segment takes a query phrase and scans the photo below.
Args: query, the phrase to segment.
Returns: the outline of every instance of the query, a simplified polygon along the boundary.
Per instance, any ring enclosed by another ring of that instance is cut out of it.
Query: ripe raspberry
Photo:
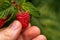
[[[22,26],[24,29],[27,28],[30,22],[30,16],[28,12],[23,12],[25,13],[17,13],[16,18],[17,16],[17,20],[19,20],[22,24]]]
[[[5,19],[0,19],[0,28],[4,25],[5,21]]]
[[[8,19],[9,19],[10,15],[8,15],[5,19],[1,18],[0,19],[0,28],[5,24]]]

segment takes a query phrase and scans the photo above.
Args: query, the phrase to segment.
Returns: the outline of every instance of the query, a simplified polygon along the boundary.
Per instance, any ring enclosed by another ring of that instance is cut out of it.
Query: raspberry
[[[5,19],[0,19],[0,28],[4,25],[5,21]]]
[[[17,16],[17,20],[19,20],[22,24],[23,29],[27,28],[30,22],[30,17],[29,12],[26,12],[22,13],[17,13],[16,18]]]
[[[11,15],[8,15],[5,19],[1,18],[0,19],[0,28],[4,25]]]

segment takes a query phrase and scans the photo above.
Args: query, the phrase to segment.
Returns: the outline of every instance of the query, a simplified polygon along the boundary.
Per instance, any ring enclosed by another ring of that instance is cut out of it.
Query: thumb
[[[5,39],[12,40],[18,39],[17,38],[19,35],[22,29],[22,26],[20,22],[16,20],[16,21],[13,22],[13,23],[8,26],[8,28],[6,28],[3,32],[2,30],[2,35],[5,37],[7,38]]]

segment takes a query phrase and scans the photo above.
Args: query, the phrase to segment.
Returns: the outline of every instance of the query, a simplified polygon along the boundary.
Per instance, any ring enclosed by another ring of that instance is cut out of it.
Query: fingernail
[[[20,26],[20,22],[18,21],[14,21],[9,27],[13,30],[17,30]]]

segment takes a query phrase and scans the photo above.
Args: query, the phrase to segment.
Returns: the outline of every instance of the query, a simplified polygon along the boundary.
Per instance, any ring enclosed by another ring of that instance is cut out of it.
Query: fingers
[[[17,21],[15,21],[11,24],[10,24],[8,28],[6,28],[3,32],[2,30],[2,35],[6,37],[7,37],[7,39],[11,40],[15,40],[17,38],[21,31],[22,27],[21,23],[20,22],[16,20]]]
[[[44,35],[40,35],[38,36],[31,40],[47,40],[45,36]]]
[[[20,35],[17,40],[25,40],[23,37],[23,35]]]
[[[39,35],[40,33],[40,31],[38,27],[34,26],[31,27],[24,32],[23,35],[24,39],[26,40],[30,40],[35,37]]]

